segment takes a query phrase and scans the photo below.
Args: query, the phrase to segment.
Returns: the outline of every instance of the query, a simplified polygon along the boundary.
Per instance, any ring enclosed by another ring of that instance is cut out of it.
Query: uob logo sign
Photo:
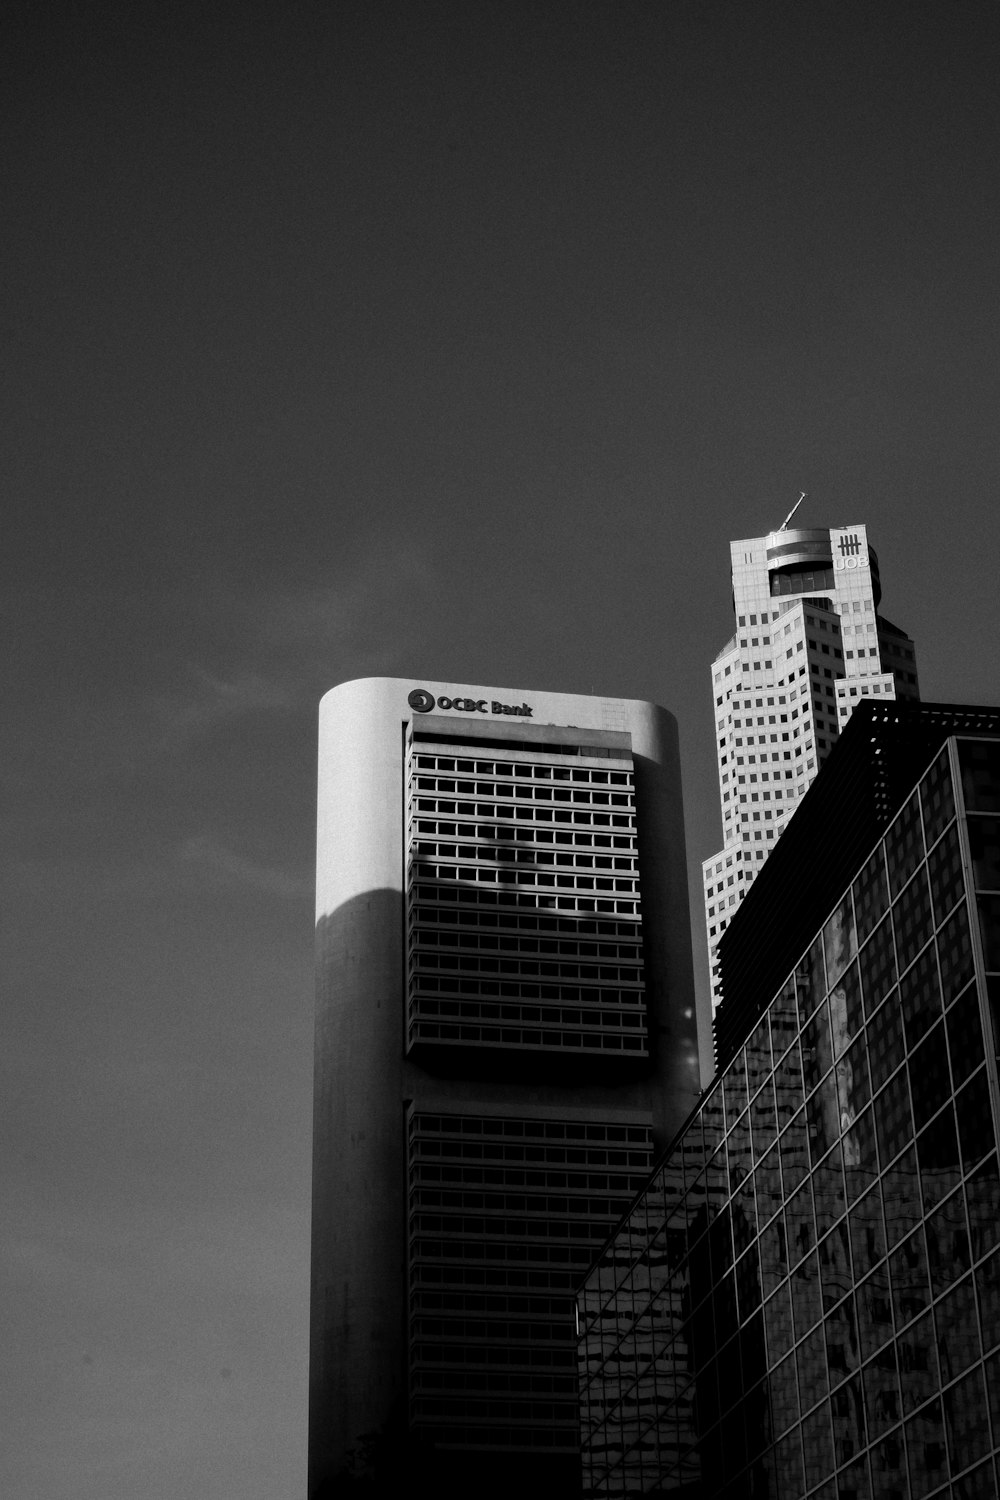
[[[839,539],[837,545],[841,556],[834,559],[834,566],[836,571],[854,570],[866,567],[868,562],[867,555],[863,552],[860,540],[857,534],[843,534]]]

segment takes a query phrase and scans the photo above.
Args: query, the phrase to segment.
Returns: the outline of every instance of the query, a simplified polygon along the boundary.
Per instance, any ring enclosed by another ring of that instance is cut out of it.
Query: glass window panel
[[[962,1162],[967,1170],[996,1146],[986,1069],[984,1068],[957,1093],[955,1102]]]
[[[783,1214],[779,1213],[762,1232],[759,1241],[761,1277],[765,1297],[769,1294],[788,1271],[788,1255]]]
[[[923,843],[918,794],[914,792],[900,810],[886,834],[884,842],[891,894],[895,897],[923,858]]]
[[[745,1321],[760,1307],[762,1292],[758,1247],[755,1242],[737,1263],[735,1275],[739,1305],[739,1318]]]
[[[825,1313],[829,1311],[851,1290],[853,1282],[850,1251],[850,1243],[847,1220],[843,1218],[824,1239],[818,1247],[821,1276],[823,1305]]]
[[[723,1140],[725,1129],[723,1094],[721,1085],[717,1083],[705,1097],[700,1110],[703,1126],[706,1154],[710,1155],[717,1152]]]
[[[774,1295],[765,1303],[763,1309],[769,1363],[774,1364],[791,1348],[793,1341],[793,1329],[789,1286],[786,1281],[780,1285]]]
[[[980,1018],[978,994],[975,985],[970,985],[955,1002],[946,1015],[946,1024],[953,1077],[957,1088],[979,1065],[986,1055]]]
[[[896,1346],[889,1342],[876,1358],[866,1365],[863,1372],[863,1387],[867,1421],[870,1439],[875,1440],[896,1424],[902,1416],[902,1407],[896,1357]]]
[[[966,811],[1000,812],[1000,752],[996,744],[960,740],[958,744],[960,768]]]
[[[779,1138],[779,1144],[783,1182],[786,1195],[793,1193],[809,1172],[809,1142],[805,1111],[801,1109]]]
[[[772,1071],[768,1014],[765,1012],[756,1025],[747,1042],[746,1049],[746,1057],[748,1088],[751,1099]]]
[[[814,1162],[819,1160],[840,1137],[840,1104],[835,1076],[829,1073],[820,1086],[806,1102],[805,1115],[811,1158]]]
[[[917,1137],[917,1151],[920,1170],[922,1199],[927,1212],[957,1185],[960,1174],[959,1148],[952,1108],[948,1107]]]
[[[786,1494],[802,1496],[805,1492],[805,1485],[801,1438],[801,1428],[797,1425],[776,1444],[775,1459],[775,1467],[778,1478],[778,1493],[783,1496]]]
[[[826,992],[825,974],[822,951],[821,940],[817,938],[803,958],[795,971],[795,981],[798,1010],[800,1023],[805,1023]]]
[[[750,1245],[756,1234],[756,1214],[754,1196],[751,1182],[738,1189],[731,1202],[731,1213],[735,1255],[740,1255]]]
[[[1000,1342],[1000,1252],[995,1251],[978,1268],[975,1274],[976,1285],[979,1298],[979,1308],[983,1346],[985,1350],[990,1350]]]
[[[972,945],[966,905],[963,901],[947,921],[938,935],[937,942],[944,1003],[946,1007],[971,978],[973,973]]]
[[[905,1430],[911,1493],[915,1498],[930,1494],[947,1476],[947,1464],[942,1414],[940,1401],[936,1400],[911,1417],[905,1424]]]
[[[871,1015],[895,983],[897,972],[891,919],[886,918],[860,950],[859,964],[866,1014]]]
[[[905,1069],[897,1073],[875,1099],[874,1105],[879,1151],[883,1168],[912,1139],[913,1131],[906,1073]]]
[[[866,1444],[866,1427],[860,1374],[856,1374],[841,1385],[831,1397],[836,1464],[848,1463],[862,1452]],[[844,1475],[841,1475],[840,1495],[844,1494]]]
[[[889,1248],[893,1247],[918,1223],[922,1216],[920,1189],[914,1149],[911,1145],[882,1177],[882,1191],[887,1241]]]
[[[1000,972],[1000,895],[978,895],[977,900],[984,962],[986,970],[990,972]]]
[[[893,991],[871,1019],[866,1032],[868,1049],[872,1092],[876,1092],[902,1061],[904,1049],[901,1017],[899,1007],[898,991]]]
[[[889,1259],[895,1321],[897,1329],[903,1327],[930,1306],[930,1293],[923,1230],[919,1227],[894,1250]]]
[[[818,1236],[824,1236],[843,1214],[846,1202],[841,1148],[839,1144],[814,1168],[812,1180],[815,1216]]]
[[[1000,817],[969,817],[967,824],[972,862],[974,883],[977,889],[987,891],[1000,891]]]
[[[802,1419],[802,1444],[807,1486],[815,1486],[832,1473],[834,1466],[834,1458],[830,1420],[829,1400],[825,1400],[813,1413]]]
[[[856,1308],[859,1331],[859,1342],[863,1357],[868,1357],[881,1347],[892,1335],[893,1329],[889,1272],[888,1263],[884,1262],[879,1268],[859,1284],[856,1294]]]
[[[773,1058],[777,1063],[797,1036],[799,1026],[796,1001],[794,976],[790,976],[778,992],[770,1006],[771,1045]]]
[[[727,1068],[723,1080],[727,1121],[731,1126],[738,1118],[747,1105],[746,1072],[746,1062],[744,1050],[740,1049]]]
[[[862,1456],[842,1470],[838,1477],[837,1500],[872,1500],[873,1494],[870,1483],[867,1458]],[[839,1463],[841,1450],[839,1435],[834,1439]]]
[[[729,1169],[730,1191],[735,1191],[746,1179],[752,1169],[753,1163],[749,1119],[749,1114],[744,1114],[733,1128],[727,1139],[728,1151],[727,1156]]]
[[[998,1492],[993,1459],[988,1459],[973,1470],[963,1475],[954,1481],[952,1489],[954,1500],[995,1500]]]
[[[815,1245],[815,1229],[813,1215],[812,1192],[811,1183],[807,1180],[786,1204],[785,1211],[785,1222],[790,1265],[794,1268]]]
[[[800,1411],[799,1406],[795,1354],[790,1354],[771,1370],[769,1378],[772,1418],[775,1435],[779,1436],[799,1420]]]
[[[925,867],[921,867],[894,904],[892,911],[893,927],[900,974],[907,968],[931,935],[933,924],[927,880]]]
[[[885,1230],[883,1220],[881,1195],[877,1185],[855,1204],[849,1215],[851,1243],[855,1278],[861,1279],[886,1255]]]
[[[888,909],[888,886],[885,873],[883,848],[879,845],[868,860],[854,883],[853,890],[858,938],[862,943]]]
[[[951,772],[947,747],[944,747],[923,779],[919,788],[926,836],[928,846],[932,844],[955,814]]]
[[[988,1403],[993,1433],[993,1441],[995,1446],[1000,1446],[1000,1349],[985,1360],[985,1371],[988,1395]]]
[[[939,1382],[935,1342],[935,1331],[932,1316],[929,1312],[911,1324],[897,1338],[900,1384],[904,1414],[911,1411],[939,1390]]]
[[[851,1123],[871,1099],[871,1090],[868,1063],[867,1037],[859,1036],[837,1066],[836,1071],[842,1121],[845,1127]]]
[[[957,823],[947,833],[930,853],[928,857],[928,873],[936,923],[940,923],[964,895],[964,876]]]
[[[971,1262],[971,1252],[965,1212],[965,1194],[959,1190],[938,1207],[924,1224],[932,1295],[938,1295],[969,1269]]]
[[[770,1077],[753,1099],[750,1109],[752,1135],[755,1158],[759,1159],[765,1155],[776,1139],[777,1129],[776,1106],[773,1085]]]
[[[946,1382],[961,1373],[980,1357],[979,1317],[972,1276],[966,1276],[955,1284],[935,1306],[934,1314],[937,1327],[937,1347],[940,1359],[942,1380]]]
[[[877,1176],[878,1170],[874,1116],[873,1110],[869,1107],[860,1115],[845,1134],[843,1145],[843,1154],[848,1201],[854,1201],[865,1192]]]
[[[857,940],[851,895],[849,891],[841,900],[824,927],[822,934],[828,984],[833,987],[857,953]]]
[[[801,1054],[805,1091],[810,1092],[833,1064],[827,1005],[824,1001],[803,1029],[801,1040]]]
[[[990,1425],[983,1370],[978,1367],[969,1372],[955,1385],[946,1392],[943,1399],[946,1439],[953,1472],[960,1471],[970,1464],[984,1457],[991,1449]]]
[[[804,1094],[802,1085],[799,1044],[797,1038],[792,1047],[775,1069],[774,1082],[779,1131],[783,1129],[801,1105]]]
[[[873,1449],[870,1456],[873,1490],[880,1500],[907,1500],[905,1452],[901,1429],[880,1441]]]
[[[849,1374],[859,1369],[861,1361],[859,1339],[853,1296],[848,1296],[831,1311],[825,1321],[827,1352],[831,1383],[834,1384]]]
[[[760,1222],[765,1222],[781,1207],[782,1197],[779,1150],[776,1144],[759,1163],[755,1172],[755,1187],[758,1218]]]
[[[915,1129],[920,1131],[944,1103],[951,1091],[951,1085],[943,1021],[940,1021],[925,1037],[908,1059],[907,1065]]]
[[[800,1337],[816,1323],[822,1314],[818,1261],[815,1251],[798,1266],[791,1278],[793,1316],[796,1338]]]
[[[857,963],[853,963],[842,972],[829,997],[829,1007],[833,1056],[839,1058],[862,1027],[863,1017],[859,972]]]
[[[900,1002],[907,1048],[912,1049],[940,1016],[942,1009],[934,945],[930,944],[906,973],[901,977],[899,987]]]
[[[805,1411],[815,1405],[816,1401],[828,1393],[828,1378],[826,1348],[822,1323],[814,1327],[798,1346],[796,1351],[801,1409]]]
[[[1000,1241],[1000,1217],[997,1212],[1000,1201],[1000,1174],[995,1153],[982,1163],[966,1182],[965,1190],[967,1202],[973,1259],[978,1259]]]

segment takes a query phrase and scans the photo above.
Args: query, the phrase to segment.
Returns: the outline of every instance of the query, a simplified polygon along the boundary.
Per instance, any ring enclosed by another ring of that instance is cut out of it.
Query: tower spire
[[[807,492],[801,492],[799,498],[778,529],[782,531],[787,529],[789,523],[799,506],[806,497]]]

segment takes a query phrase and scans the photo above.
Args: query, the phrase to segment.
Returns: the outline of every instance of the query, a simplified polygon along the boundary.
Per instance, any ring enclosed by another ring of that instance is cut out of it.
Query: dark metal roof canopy
[[[718,944],[723,997],[714,1022],[717,1065],[723,1069],[738,1049],[941,745],[954,734],[981,734],[1000,738],[1000,708],[866,699],[857,705],[839,740],[751,886]]]

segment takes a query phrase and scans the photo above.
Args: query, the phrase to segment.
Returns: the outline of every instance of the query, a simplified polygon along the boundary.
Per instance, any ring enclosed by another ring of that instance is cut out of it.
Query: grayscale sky
[[[14,1500],[298,1500],[304,1494],[315,706],[323,689],[352,676],[384,674],[655,698],[681,721],[691,871],[720,841],[708,662],[730,633],[728,539],[772,530],[804,488],[803,524],[866,522],[881,559],[885,613],[915,636],[925,698],[997,703],[1000,153],[997,8],[985,3],[849,3],[288,0],[68,2],[11,7],[3,49],[4,549],[4,1161],[5,1419],[0,1493]]]

